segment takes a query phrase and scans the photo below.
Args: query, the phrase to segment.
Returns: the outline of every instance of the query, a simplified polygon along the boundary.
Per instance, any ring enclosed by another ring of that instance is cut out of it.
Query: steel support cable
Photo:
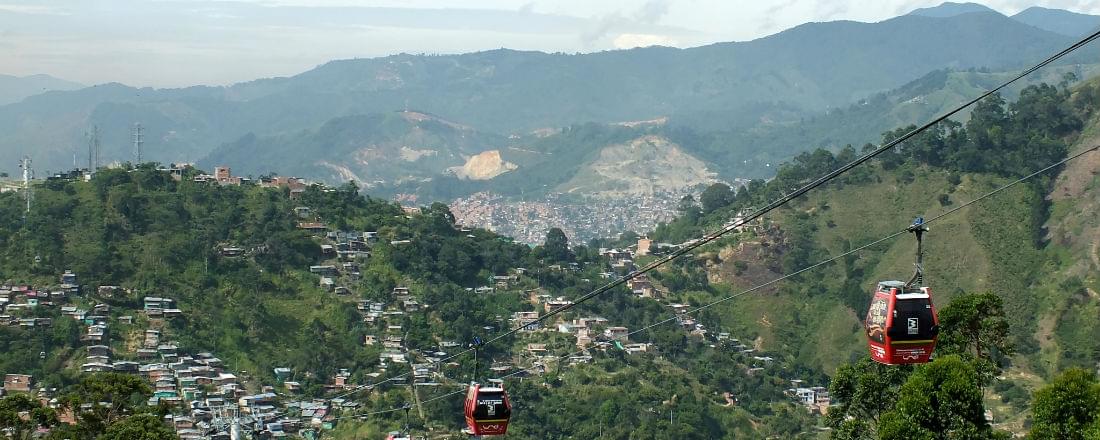
[[[641,269],[614,280],[577,299],[573,303],[539,316],[536,320],[489,339],[486,344],[492,343],[512,335],[533,324],[539,324],[556,315],[564,312],[592,298],[621,285],[638,276],[649,272],[704,245],[714,241],[741,226],[757,219],[771,211],[788,203],[792,200],[826,183],[857,166],[871,159],[926,130],[1047,65],[1100,37],[1100,31],[1097,31],[1010,79],[946,113],[920,126],[866,154],[787,194],[745,217],[740,221],[706,235],[701,239],[648,264]]]
[[[713,306],[759,290],[763,288],[836,261],[840,259],[910,232],[909,228],[906,228],[838,255],[803,268],[791,273],[729,296],[718,299],[683,313],[692,314]],[[1088,148],[1032,173],[997,188],[965,203],[925,220],[924,224],[930,224],[967,207],[973,204],[993,196],[1014,186],[1067,163],[1088,153],[1094,152],[1100,149],[1100,145]],[[671,318],[655,323],[627,334],[625,338],[663,324],[679,319],[681,315],[677,315]]]
[[[741,226],[755,220],[835,178],[857,166],[862,164],[939,123],[1040,69],[1099,38],[1100,31],[1096,31],[1068,47],[1020,73],[1012,78],[945,113],[866,154],[787,194],[746,216],[740,221],[704,236],[700,239],[648,264],[641,269],[632,272],[606,284],[576,299],[573,303],[539,316],[533,321],[521,326],[513,328],[486,341],[486,345],[510,336],[534,324],[540,324],[548,319],[571,309],[593,298],[657,268],[698,248],[714,241]],[[365,385],[345,393],[341,397],[387,382],[394,378],[389,378],[371,385]],[[441,363],[458,357],[473,351],[472,347],[437,362]]]
[[[840,254],[802,268],[792,273],[775,278],[771,281],[754,286],[732,295],[716,299],[706,304],[663,320],[651,323],[647,326],[613,338],[609,342],[628,340],[631,336],[679,319],[685,315],[693,315],[697,312],[752,293],[795,276],[815,270],[815,268],[830,264],[847,256],[862,251],[910,232],[908,228],[889,234],[877,240],[866,243]],[[982,200],[995,196],[1003,191],[1054,169],[1087,154],[1100,150],[1100,144],[1066,157],[1062,160],[1047,166],[1031,174],[1019,178],[968,201],[964,204],[945,211],[924,221],[925,224],[931,223],[953,214]],[[339,417],[334,419],[360,418],[384,414],[405,409],[403,408],[384,409],[357,415]],[[452,396],[465,393],[465,389],[460,389],[455,392],[433,397],[424,401],[421,405]],[[498,377],[502,380],[526,372],[536,372],[536,368],[529,367]],[[558,356],[558,363],[575,355],[584,354],[587,350],[579,351]]]
[[[391,413],[404,410],[406,406],[399,407],[390,409],[373,411],[369,412],[337,417],[333,418],[334,421],[347,419],[362,418],[378,415]],[[423,405],[446,398],[459,394],[465,393],[468,391],[464,388],[468,385],[463,385],[464,389],[437,396],[421,402],[421,405]]]
[[[657,322],[612,339],[612,341],[627,340],[631,336],[668,323],[679,320],[682,316],[696,313],[703,310],[754,292],[774,284],[831,263],[853,254],[909,233],[909,228],[895,232],[835,256],[805,267],[796,271],[736,293],[713,301],[688,311]],[[1061,166],[1086,154],[1100,150],[1100,144],[1081,151],[1032,173],[1001,186],[969,201],[925,220],[925,225],[942,219],[976,203],[991,197],[1016,185]],[[559,362],[563,359],[585,353],[587,349],[557,357]],[[526,368],[501,377],[500,379],[508,378],[526,371],[533,371],[535,368]]]

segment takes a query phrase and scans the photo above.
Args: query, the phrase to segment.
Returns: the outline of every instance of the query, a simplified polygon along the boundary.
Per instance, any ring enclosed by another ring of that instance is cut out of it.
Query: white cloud
[[[0,3],[0,11],[3,11],[22,14],[49,15],[69,15],[70,12],[62,8],[51,6],[36,4],[14,3]]]
[[[643,34],[626,33],[618,35],[613,41],[613,44],[616,49],[627,49],[639,47],[660,46],[677,46],[676,40],[668,36],[652,34]]]

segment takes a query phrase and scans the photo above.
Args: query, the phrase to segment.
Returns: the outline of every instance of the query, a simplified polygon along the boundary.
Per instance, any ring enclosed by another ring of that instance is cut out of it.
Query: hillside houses
[[[276,386],[248,381],[249,376],[229,370],[212,354],[192,353],[186,346],[173,344],[173,326],[160,318],[180,313],[176,300],[187,306],[186,297],[170,291],[150,291],[146,295],[122,295],[115,301],[104,301],[121,308],[141,297],[141,310],[123,324],[118,313],[133,313],[88,301],[63,306],[66,318],[83,322],[87,354],[79,353],[75,363],[84,372],[114,371],[144,376],[154,388],[154,402],[174,405],[178,413],[171,421],[184,438],[208,429],[211,413],[223,407],[258,417],[276,413],[280,414],[264,424],[274,431],[294,430],[295,423],[287,418],[288,408],[294,408],[283,392],[310,391],[323,384],[330,390],[356,389],[355,381],[375,373],[385,380],[408,364],[412,373],[405,379],[419,385],[442,381],[438,370],[450,355],[461,353],[463,341],[440,344],[439,351],[423,349],[421,328],[409,329],[431,310],[420,280],[395,279],[387,282],[410,282],[408,286],[396,285],[389,296],[373,291],[369,294],[350,291],[362,284],[348,282],[361,276],[360,271],[374,246],[387,247],[375,233],[337,231],[315,228],[310,260],[303,260],[294,272],[309,283],[317,282],[327,290],[352,296],[344,299],[321,294],[322,302],[349,307],[352,303],[368,327],[360,334],[371,356],[377,355],[381,364],[370,371],[346,371],[323,377],[310,377],[308,372],[276,371]],[[573,305],[577,297],[572,290],[551,282],[539,286],[547,277],[544,266],[528,270],[520,268],[484,274],[469,287],[488,281],[487,292],[500,292],[497,298],[511,310],[492,310],[500,315],[495,322],[486,322],[486,332],[502,330],[511,311],[513,323],[527,332],[546,332],[520,335],[512,355],[492,360],[492,372],[517,372],[537,361],[542,363],[534,368],[555,368],[549,359],[570,350],[571,338],[548,334],[554,330],[574,336],[582,355],[569,357],[571,362],[587,362],[590,347],[607,338],[614,340],[629,334],[627,327],[610,326],[606,318],[578,316],[576,309],[538,323],[540,315],[559,312]],[[346,402],[326,401],[295,406],[303,411],[297,426],[330,423]],[[63,289],[49,290],[45,299],[32,289],[19,288],[16,294],[10,288],[0,298],[4,306],[16,302],[32,307],[39,303],[73,296]],[[607,270],[607,266],[585,269],[585,275],[573,275],[581,266],[564,264],[551,276],[571,278],[594,277],[597,270]],[[637,277],[627,286],[639,296],[655,297],[655,284],[645,277]],[[250,252],[234,245],[219,246],[223,257],[244,257],[228,263],[249,265]],[[648,343],[623,340],[620,348],[628,353],[649,353],[654,347]],[[630,251],[612,251],[607,254],[623,268],[634,263]],[[58,280],[76,287],[77,275],[67,271]],[[532,295],[535,305],[515,307],[515,299]],[[120,292],[120,286],[95,292]],[[552,345],[542,341],[544,336],[553,336]],[[299,216],[309,216],[313,213],[304,209]]]
[[[319,242],[319,254],[324,261],[309,265],[308,269],[310,273],[318,276],[318,288],[339,295],[346,295],[354,293],[350,286],[361,277],[359,261],[370,257],[371,246],[377,241],[377,233],[372,231],[363,232],[349,231],[331,231],[321,222],[299,222],[299,228],[311,232]],[[295,209],[299,216],[308,215],[308,208],[300,207]]]
[[[168,298],[156,297],[143,297],[143,311],[150,317],[173,317],[182,315],[182,311],[179,309],[174,307],[174,300]]]
[[[629,330],[627,327],[617,326],[613,326],[606,329],[603,334],[606,338],[612,340],[625,340],[629,334]]]
[[[515,312],[512,318],[512,322],[515,327],[520,327],[522,332],[531,332],[539,329],[540,325],[537,321],[539,317],[538,311],[530,311],[528,312]]]
[[[633,271],[635,268],[633,254],[628,250],[624,250],[600,248],[599,251],[599,255],[608,259],[611,267],[615,271],[623,273]]]
[[[144,378],[151,386],[153,395],[148,403],[155,405],[166,404],[175,409],[166,420],[183,439],[218,438],[212,422],[215,414],[237,413],[254,419],[275,438],[310,427],[332,426],[337,413],[358,407],[356,401],[341,399],[289,403],[284,395],[275,394],[271,387],[244,382],[236,372],[229,371],[221,360],[209,353],[193,353],[175,344],[163,329],[164,318],[182,314],[175,299],[162,295],[141,296],[137,319],[126,309],[95,302],[94,298],[74,297],[73,290],[58,288],[41,289],[26,285],[9,285],[0,286],[0,326],[9,324],[31,328],[53,325],[53,319],[25,316],[36,307],[54,307],[63,319],[71,319],[80,324],[84,350],[78,353],[73,368],[87,374],[106,372],[130,374]],[[446,353],[409,351],[405,346],[403,322],[405,314],[422,312],[426,306],[408,287],[399,286],[392,291],[394,299],[386,302],[358,301],[355,308],[381,332],[365,338],[367,344],[374,343],[385,350],[378,356],[383,363],[377,373],[384,373],[387,364],[411,364],[414,372],[408,380],[426,386],[440,383],[439,367],[424,359],[444,360]],[[333,274],[337,282],[359,271],[358,261],[320,262],[321,271]],[[33,378],[10,371],[5,377],[4,392],[33,392]],[[334,390],[355,389],[350,371],[333,377],[327,388]],[[300,391],[303,386],[286,375],[279,381],[288,393]],[[112,296],[125,290],[117,286],[92,287],[94,293]],[[78,275],[68,272],[57,279],[75,284]],[[113,328],[122,323],[124,331]],[[147,328],[130,328],[136,324]]]
[[[5,374],[3,386],[4,391],[9,394],[19,392],[28,393],[32,390],[33,382],[33,377],[29,375],[19,374]]]
[[[823,415],[828,412],[828,408],[831,404],[831,399],[827,388],[821,386],[807,387],[801,387],[801,380],[792,380],[795,387],[787,390],[787,394],[795,399],[809,410]]]
[[[637,296],[645,298],[654,298],[658,297],[655,287],[649,279],[647,275],[641,274],[632,278],[627,281],[627,287]]]
[[[490,277],[490,281],[495,288],[504,289],[506,290],[512,287],[519,279],[518,274],[513,274],[509,275],[495,275]]]
[[[562,297],[558,297],[543,303],[545,312],[549,313],[556,312],[561,309],[574,305],[573,301],[566,299]]]

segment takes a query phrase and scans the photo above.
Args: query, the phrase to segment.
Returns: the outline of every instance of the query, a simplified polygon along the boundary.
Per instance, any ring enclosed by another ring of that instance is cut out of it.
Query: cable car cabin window
[[[474,410],[473,415],[476,420],[489,419],[507,419],[510,415],[510,411],[505,404],[503,393],[493,393],[479,392]]]
[[[880,343],[884,343],[884,336],[887,314],[888,303],[886,298],[876,297],[872,302],[868,313],[866,326],[868,335],[871,340]]]
[[[895,306],[895,315],[892,326],[889,330],[889,336],[895,341],[928,340],[934,337],[933,328],[934,324],[930,299],[926,298],[897,300]]]

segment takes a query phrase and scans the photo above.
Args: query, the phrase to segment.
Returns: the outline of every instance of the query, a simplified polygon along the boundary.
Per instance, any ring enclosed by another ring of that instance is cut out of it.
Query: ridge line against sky
[[[262,78],[295,75],[331,60],[376,57],[400,53],[460,53],[501,48],[576,53],[654,45],[689,47],[728,41],[744,41],[766,36],[808,22],[847,20],[877,22],[908,13],[914,9],[939,5],[942,0],[835,0],[819,1],[783,0],[763,2],[744,0],[465,0],[459,3],[440,0],[49,0],[0,0],[0,60],[0,74],[23,76],[42,73],[87,84],[119,82],[134,86],[179,87],[204,84],[222,85]],[[1034,5],[1088,14],[1100,14],[1100,2],[1085,0],[984,0],[976,1],[1009,16]]]

